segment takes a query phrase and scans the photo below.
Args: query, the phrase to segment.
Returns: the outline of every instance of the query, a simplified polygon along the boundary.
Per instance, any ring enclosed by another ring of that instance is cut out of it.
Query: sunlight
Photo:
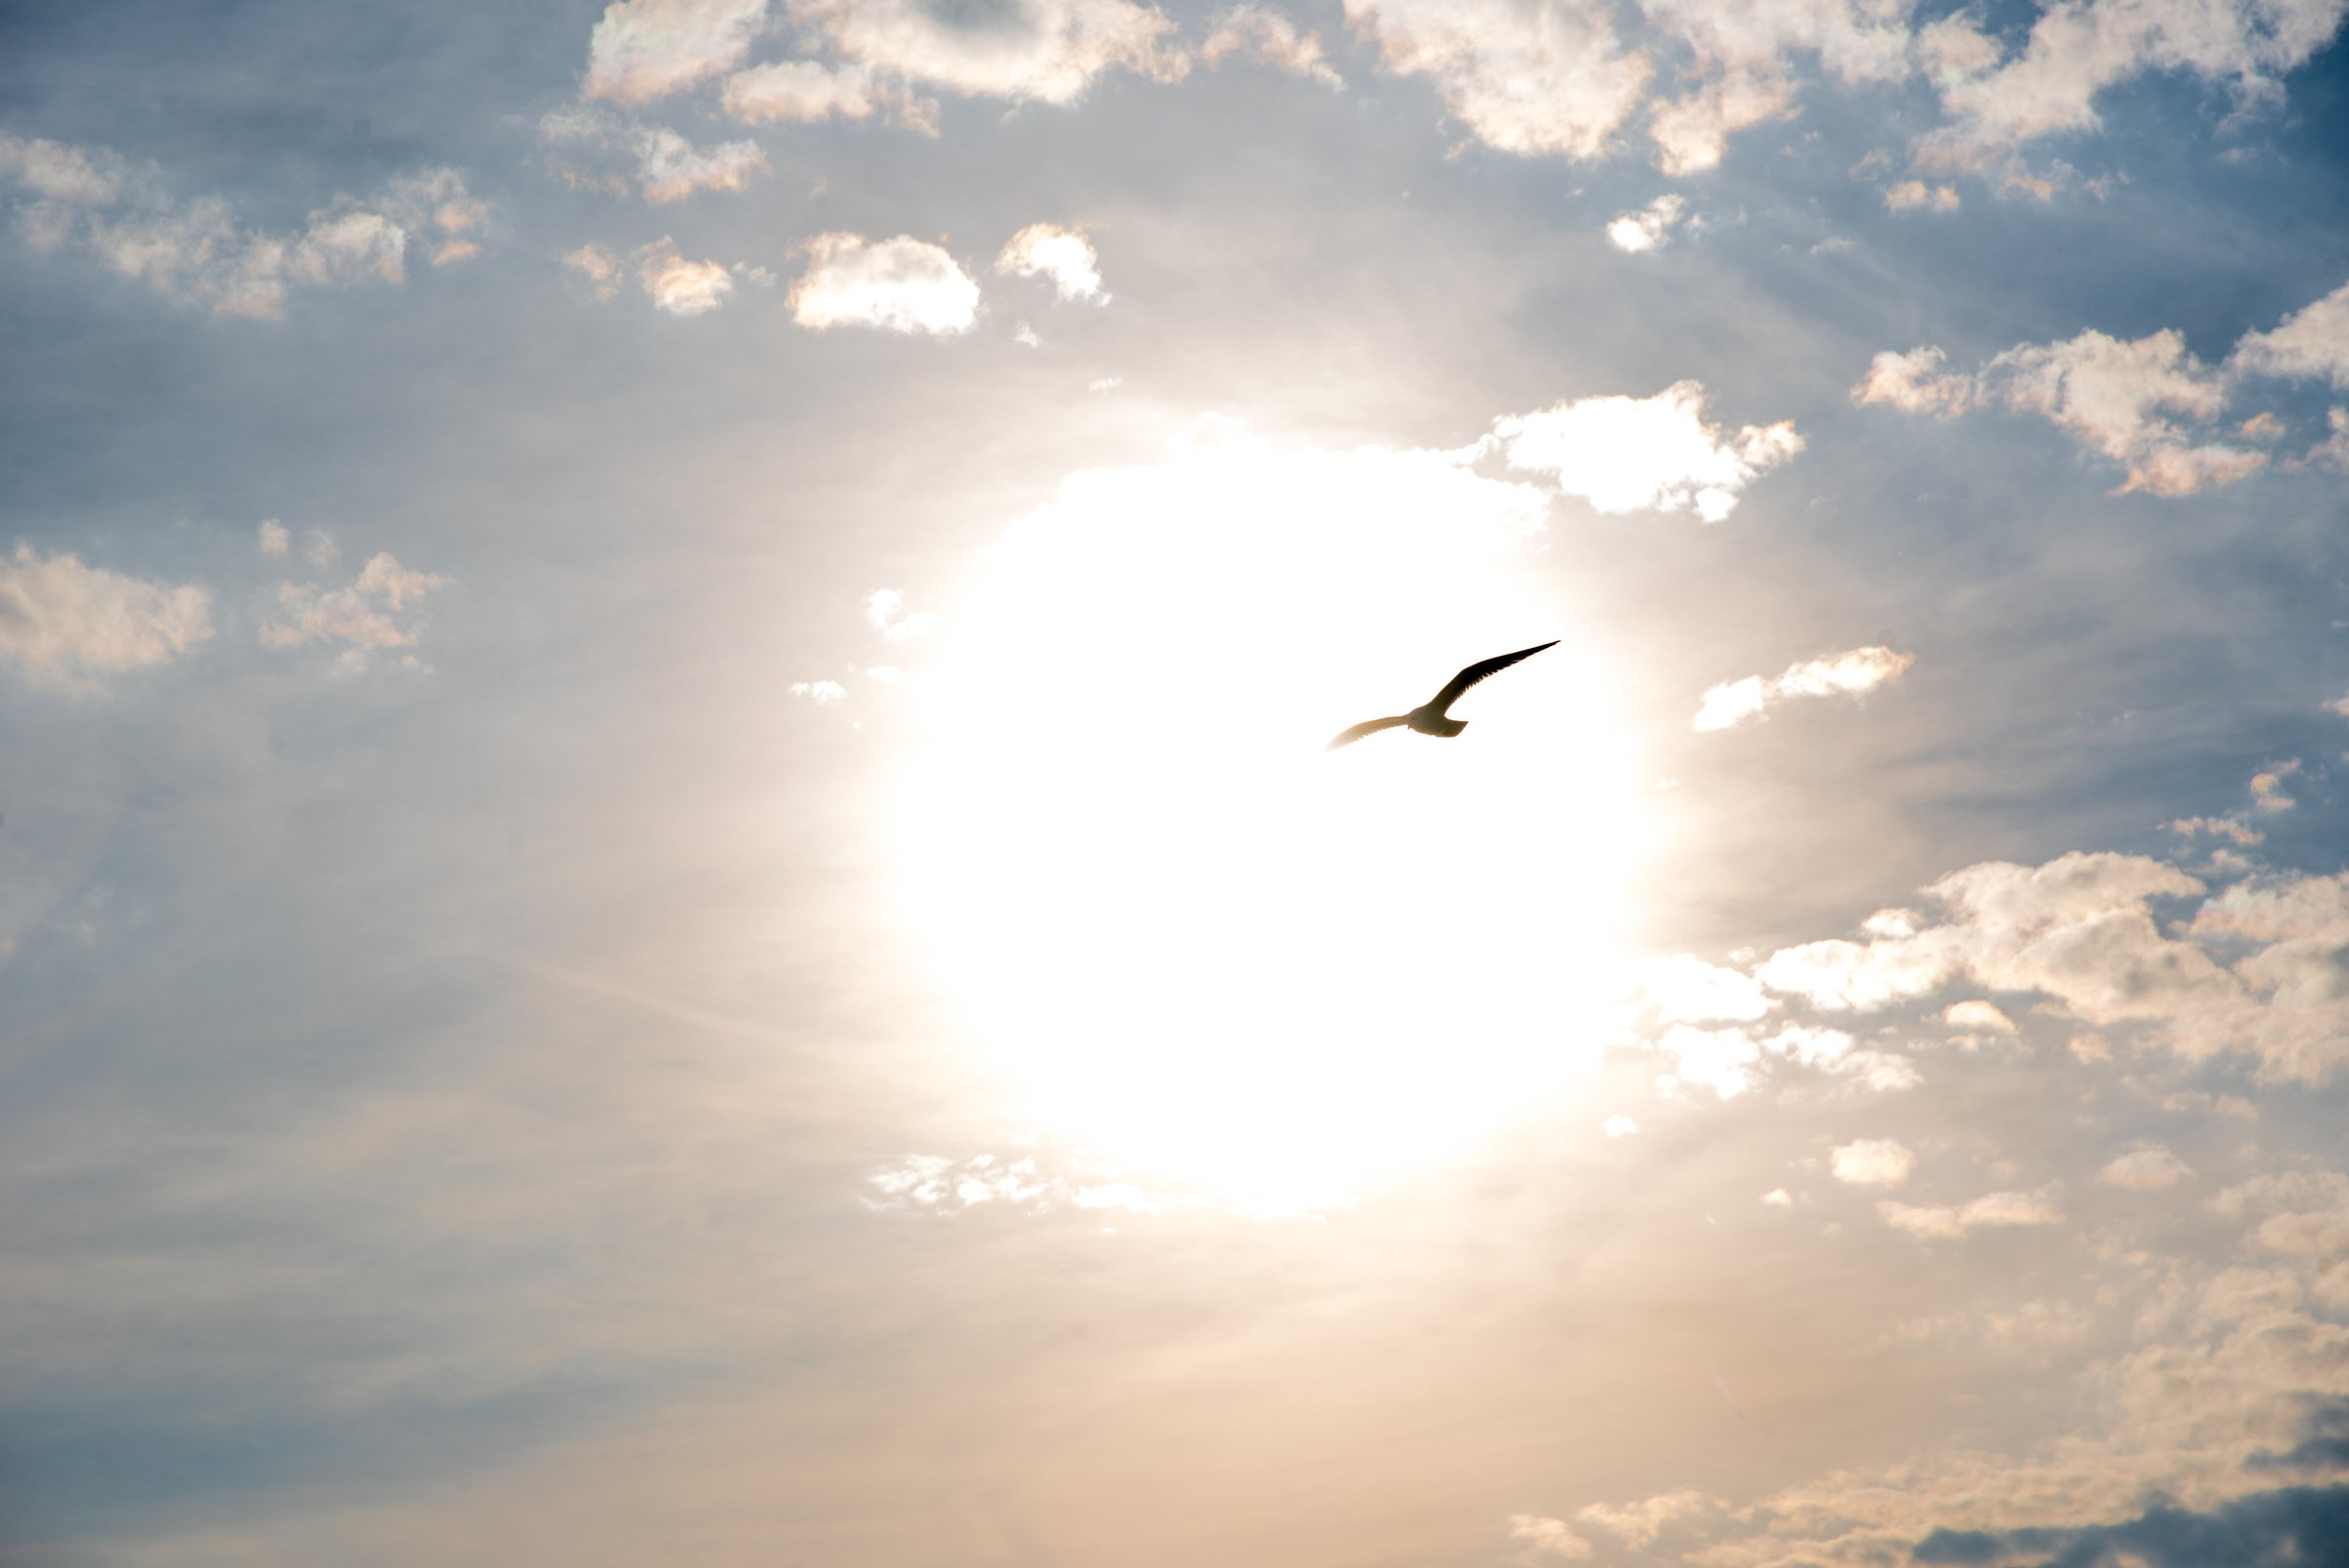
[[[903,804],[906,890],[936,960],[1040,1121],[1137,1169],[1212,1186],[1248,1205],[1311,1209],[1453,1151],[1549,1096],[1598,1054],[1626,884],[1640,834],[1629,765],[1599,672],[1531,570],[1546,503],[1539,490],[1479,476],[1438,452],[1281,452],[1228,431],[1154,467],[1080,473],[988,554],[920,690],[925,736]],[[1467,662],[1562,635],[1564,643],[1474,690],[1454,711],[1472,727],[1452,742],[1393,731],[1333,754],[1324,743],[1352,721],[1414,707]]]

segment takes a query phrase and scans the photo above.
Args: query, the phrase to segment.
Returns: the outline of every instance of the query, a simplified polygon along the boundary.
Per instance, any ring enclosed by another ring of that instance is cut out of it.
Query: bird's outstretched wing
[[[1462,668],[1442,689],[1429,705],[1440,714],[1471,688],[1487,677],[1517,663],[1557,644],[1558,639],[1550,642],[1484,660]]]
[[[1359,723],[1342,732],[1330,741],[1326,749],[1333,750],[1346,746],[1371,734],[1387,729],[1403,726],[1409,722],[1406,716],[1389,716]]]

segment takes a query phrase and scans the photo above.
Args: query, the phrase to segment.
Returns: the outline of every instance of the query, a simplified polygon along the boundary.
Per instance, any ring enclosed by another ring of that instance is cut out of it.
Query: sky
[[[120,3],[0,15],[0,1561],[45,1568],[500,1565],[1499,1568],[1953,1564],[2181,1568],[2349,1562],[2349,69],[2342,0],[1375,0],[1154,7],[1128,0],[594,0],[494,7]],[[1461,736],[1332,734],[1420,704],[1465,663],[1556,640],[1460,700]]]

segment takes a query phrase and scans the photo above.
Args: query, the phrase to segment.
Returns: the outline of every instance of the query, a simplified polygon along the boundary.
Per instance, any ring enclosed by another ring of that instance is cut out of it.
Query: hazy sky
[[[1382,0],[1154,9],[1125,0],[575,0],[538,6],[121,3],[0,11],[0,1558],[40,1568],[1538,1568],[1562,1562],[2223,1568],[2349,1558],[2349,70],[2341,1]],[[1465,663],[1557,638],[1461,702],[1459,739],[1332,733],[1420,704]]]

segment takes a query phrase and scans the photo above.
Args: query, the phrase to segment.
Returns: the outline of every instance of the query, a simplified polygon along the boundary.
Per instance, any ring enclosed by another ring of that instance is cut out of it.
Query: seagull
[[[1407,714],[1374,719],[1356,725],[1340,733],[1327,744],[1330,750],[1338,749],[1376,732],[1404,725],[1421,734],[1443,738],[1456,737],[1468,724],[1447,716],[1447,708],[1471,688],[1487,677],[1558,643],[1554,641],[1491,658],[1462,668],[1431,702]]]

